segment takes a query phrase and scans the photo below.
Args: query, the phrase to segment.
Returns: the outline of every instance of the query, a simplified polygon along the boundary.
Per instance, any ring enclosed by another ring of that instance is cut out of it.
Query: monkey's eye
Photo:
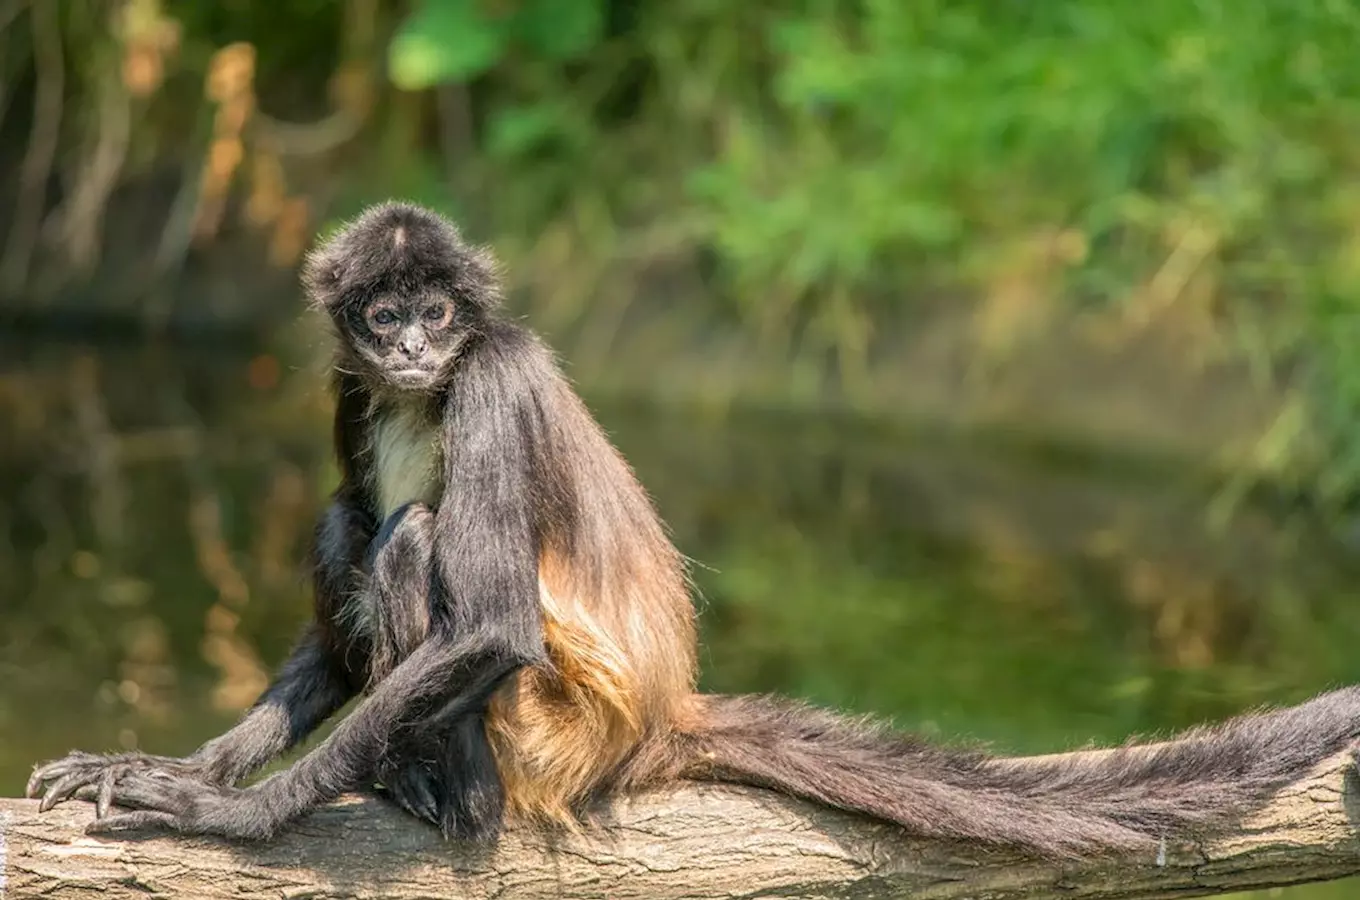
[[[369,313],[369,318],[372,325],[378,328],[385,328],[396,324],[398,320],[396,313],[392,310],[388,308],[380,308]]]
[[[450,303],[446,301],[429,305],[423,312],[423,316],[426,321],[432,323],[442,326],[447,323],[451,315]]]

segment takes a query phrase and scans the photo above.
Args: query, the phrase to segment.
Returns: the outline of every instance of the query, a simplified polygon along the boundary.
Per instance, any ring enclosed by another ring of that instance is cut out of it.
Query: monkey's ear
[[[491,309],[499,306],[503,298],[503,267],[498,257],[489,246],[464,245],[461,251],[462,256],[454,282],[458,295],[473,302],[484,309]]]
[[[313,306],[330,312],[340,298],[344,269],[342,257],[331,252],[330,246],[322,245],[307,254],[302,267],[301,278],[305,293]]]

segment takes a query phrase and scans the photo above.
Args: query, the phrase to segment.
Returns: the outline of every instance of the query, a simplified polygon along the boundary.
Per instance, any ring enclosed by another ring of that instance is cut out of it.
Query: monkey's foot
[[[26,786],[26,796],[30,798],[43,797],[39,808],[41,813],[68,799],[75,798],[96,801],[98,816],[107,815],[118,781],[133,773],[164,772],[187,778],[201,777],[203,768],[196,762],[188,759],[158,756],[137,752],[110,754],[97,754],[74,750],[65,757],[37,766]]]
[[[86,833],[104,835],[147,830],[168,830],[191,835],[213,835],[232,838],[259,840],[271,837],[281,823],[275,805],[268,803],[260,786],[241,789],[211,784],[198,779],[181,777],[161,771],[129,773],[118,779],[112,789],[112,803],[130,811],[112,814],[96,809],[96,819],[86,827]],[[87,788],[77,796],[90,793],[91,789]]]
[[[503,808],[500,794],[474,791],[449,785],[439,771],[424,764],[415,762],[391,767],[379,774],[377,794],[390,800],[407,813],[438,828],[446,838],[475,842],[491,840],[500,832]]]
[[[384,772],[380,778],[379,794],[388,798],[409,814],[437,826],[441,826],[438,798],[441,787],[430,773],[417,766],[409,765]]]

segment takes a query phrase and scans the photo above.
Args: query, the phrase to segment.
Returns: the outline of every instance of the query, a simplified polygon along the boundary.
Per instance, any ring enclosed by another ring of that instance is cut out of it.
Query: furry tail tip
[[[772,696],[697,696],[696,725],[685,737],[694,745],[685,777],[758,786],[896,824],[916,835],[1005,845],[1046,856],[1067,857],[1117,851],[1154,850],[1170,841],[1229,827],[1325,759],[1352,746],[1360,728],[1360,687],[1336,690],[1294,707],[1244,715],[1218,725],[1196,728],[1157,744],[1130,744],[1116,749],[1031,758],[997,758],[980,752],[939,747],[863,719],[854,719]]]

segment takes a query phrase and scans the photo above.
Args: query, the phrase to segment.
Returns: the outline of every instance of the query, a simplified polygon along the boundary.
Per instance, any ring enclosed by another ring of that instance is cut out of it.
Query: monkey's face
[[[451,298],[433,293],[410,296],[380,296],[359,307],[349,329],[353,345],[361,360],[377,379],[394,388],[407,391],[428,391],[436,389],[446,382],[467,329],[458,325],[455,305]]]

